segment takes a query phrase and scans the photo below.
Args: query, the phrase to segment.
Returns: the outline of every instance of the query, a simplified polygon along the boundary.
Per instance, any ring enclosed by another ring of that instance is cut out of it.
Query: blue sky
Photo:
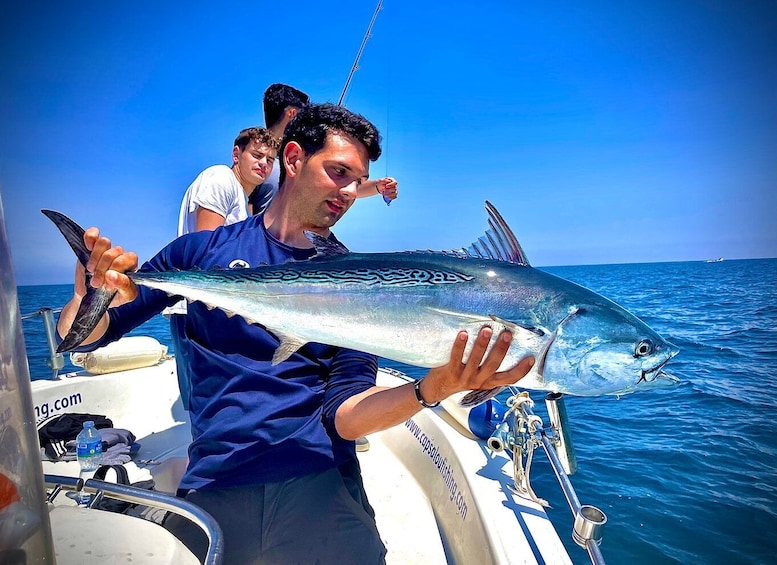
[[[359,201],[334,231],[356,251],[461,248],[480,235],[486,225],[483,200],[491,200],[510,224],[536,266],[767,257],[777,257],[777,4],[772,1],[727,0],[544,2],[502,1],[428,2],[385,0],[346,99],[346,106],[370,118],[384,134],[384,156],[372,166],[372,176],[394,175],[400,181],[400,198],[389,207],[376,198]],[[205,166],[229,162],[231,143],[240,128],[262,124],[261,95],[269,84],[282,81],[306,91],[316,102],[336,102],[377,2],[344,0],[337,2],[252,2],[233,5],[207,2],[11,3],[0,8],[0,189],[18,284],[71,283],[74,257],[40,208],[62,210],[84,226],[97,225],[117,243],[147,259],[174,237],[180,200],[188,184]]]

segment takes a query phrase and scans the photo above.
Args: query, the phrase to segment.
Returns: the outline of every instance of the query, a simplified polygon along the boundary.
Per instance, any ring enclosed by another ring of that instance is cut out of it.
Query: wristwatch
[[[420,391],[420,385],[423,379],[415,380],[414,386],[414,390],[416,397],[418,401],[423,407],[428,408],[432,408],[437,407],[440,403],[439,401],[432,404],[427,403],[423,398]]]

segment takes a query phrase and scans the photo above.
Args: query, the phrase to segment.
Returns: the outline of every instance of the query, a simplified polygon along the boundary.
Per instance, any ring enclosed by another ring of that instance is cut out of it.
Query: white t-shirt
[[[178,236],[191,233],[196,231],[196,212],[199,206],[217,213],[225,218],[225,225],[229,225],[248,218],[248,199],[245,191],[230,167],[223,165],[214,165],[203,170],[195,179],[188,188],[183,198],[179,214],[178,231]],[[165,315],[186,313],[186,300],[180,302],[164,310]]]
[[[184,195],[179,214],[178,231],[178,236],[196,231],[196,212],[198,207],[202,207],[217,213],[225,218],[225,225],[229,225],[248,218],[248,199],[245,191],[230,167],[223,165],[214,165],[201,172],[191,184]]]

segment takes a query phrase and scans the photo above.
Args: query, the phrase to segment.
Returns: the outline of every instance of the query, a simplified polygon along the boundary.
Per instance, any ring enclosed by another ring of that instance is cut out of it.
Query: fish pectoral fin
[[[507,387],[499,386],[501,387],[496,387],[486,390],[475,390],[468,393],[460,399],[459,404],[464,407],[473,407],[483,403],[496,395]]]
[[[435,313],[458,318],[462,320],[462,323],[467,323],[478,322],[486,325],[489,321],[489,317],[479,315],[469,314],[465,312],[457,312],[438,308],[430,307],[428,310]]]
[[[517,335],[525,335],[527,331],[534,336],[542,337],[551,333],[543,327],[504,319],[494,314],[490,314],[486,316],[471,314],[464,312],[457,312],[436,308],[427,309],[435,313],[458,318],[462,324],[469,324],[473,323],[485,325],[490,325],[491,322],[501,325],[510,330]]]
[[[282,335],[276,334],[280,340],[280,343],[278,347],[275,351],[272,360],[272,365],[274,366],[286,360],[307,343],[303,340],[294,336]]]
[[[536,335],[541,337],[547,334],[547,332],[543,327],[528,325],[502,319],[493,314],[489,314],[490,319],[498,323],[515,332],[522,330],[528,331]]]

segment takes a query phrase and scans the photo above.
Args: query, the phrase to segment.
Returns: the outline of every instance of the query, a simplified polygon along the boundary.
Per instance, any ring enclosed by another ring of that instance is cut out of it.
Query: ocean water
[[[40,316],[35,315],[43,308],[60,309],[73,295],[73,285],[40,285],[36,286],[21,286],[17,289],[20,311],[23,317],[23,328],[31,380],[51,378],[52,371],[47,364],[49,354],[44,325]],[[170,337],[168,320],[159,314],[126,335],[146,335],[154,337],[161,343],[168,346],[172,354],[172,343]],[[81,370],[81,368],[70,364],[69,355],[64,354],[65,365],[59,372],[64,373]],[[59,313],[55,313],[53,318],[57,319]]]
[[[650,564],[662,563],[745,564],[777,563],[777,259],[724,261],[720,263],[691,262],[563,267],[545,269],[607,296],[633,312],[682,350],[666,369],[682,380],[678,386],[617,397],[565,398],[579,467],[571,479],[582,503],[596,505],[608,515],[601,548],[607,563]],[[572,516],[547,461],[537,456],[531,474],[534,490],[553,505],[547,512],[576,563],[589,563],[587,554],[571,540]],[[22,314],[44,307],[59,307],[70,297],[72,286],[20,287],[19,297]],[[47,378],[45,333],[38,318],[23,322],[32,378]],[[133,333],[153,336],[170,346],[167,320],[158,315]],[[543,395],[534,393],[537,414],[544,415]],[[423,371],[387,362],[383,364],[421,375]]]

